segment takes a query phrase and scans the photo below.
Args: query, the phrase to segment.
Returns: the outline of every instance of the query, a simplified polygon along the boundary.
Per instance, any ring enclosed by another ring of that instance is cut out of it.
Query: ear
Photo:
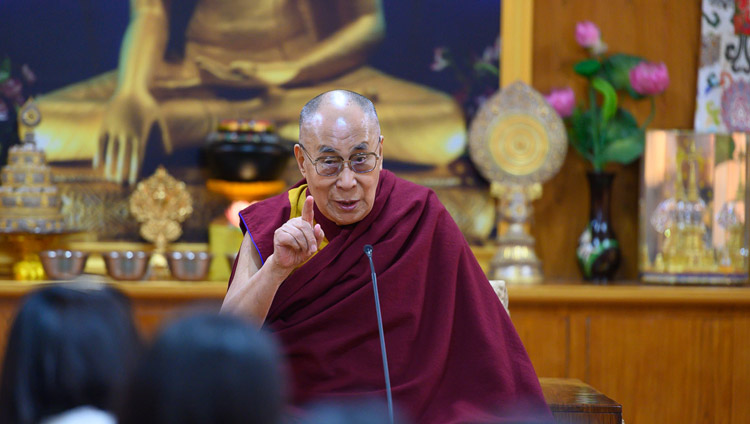
[[[294,148],[294,152],[295,158],[297,162],[299,170],[303,177],[306,177],[306,173],[304,165],[305,159],[306,159],[301,147],[299,144],[295,144]]]
[[[379,142],[380,148],[380,154],[379,152],[380,157],[381,157],[379,170],[381,170],[382,172],[383,166],[383,159],[384,159],[383,155],[384,149],[383,151],[384,138],[382,134],[380,137],[380,144]]]

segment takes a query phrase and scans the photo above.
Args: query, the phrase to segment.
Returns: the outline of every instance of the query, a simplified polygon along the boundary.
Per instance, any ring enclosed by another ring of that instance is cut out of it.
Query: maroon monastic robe
[[[369,264],[362,247],[371,243],[378,284],[394,404],[417,422],[427,424],[481,422],[547,422],[552,420],[532,365],[511,322],[457,226],[432,190],[400,179],[388,171],[381,171],[374,207],[365,219],[355,224],[339,227],[327,219],[315,208],[314,220],[321,225],[329,244],[289,276],[276,293],[265,323],[281,340],[291,370],[294,402],[300,404],[315,400],[347,399],[360,396],[385,398],[384,377]],[[263,261],[273,252],[273,232],[290,218],[289,194],[284,193],[250,206],[240,213],[244,230],[249,232]]]

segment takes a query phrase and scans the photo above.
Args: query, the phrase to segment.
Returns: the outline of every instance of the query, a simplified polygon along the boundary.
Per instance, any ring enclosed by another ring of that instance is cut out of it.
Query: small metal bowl
[[[126,280],[130,281],[143,279],[147,271],[151,253],[143,251],[111,251],[102,254],[108,274],[111,278],[118,280]]]
[[[84,268],[89,254],[81,251],[67,250],[57,249],[59,250],[45,250],[39,253],[39,257],[46,275],[51,279],[56,280],[69,280],[74,279],[82,274]]]
[[[191,251],[171,251],[166,254],[168,265],[173,277],[179,280],[188,281],[198,281],[205,280],[208,274],[212,258],[210,253],[202,251],[195,252]]]

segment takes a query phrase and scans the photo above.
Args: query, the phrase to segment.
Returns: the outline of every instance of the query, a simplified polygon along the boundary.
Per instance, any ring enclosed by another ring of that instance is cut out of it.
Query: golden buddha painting
[[[10,44],[1,49],[54,76],[80,66],[79,76],[39,93],[35,100],[44,118],[34,130],[36,141],[60,174],[85,176],[77,181],[97,181],[129,188],[160,165],[199,168],[200,149],[222,120],[250,118],[273,121],[281,137],[294,141],[298,136],[297,124],[301,107],[311,98],[327,90],[341,88],[358,92],[374,100],[385,139],[386,167],[424,177],[458,181],[465,176],[467,116],[460,103],[436,82],[438,76],[429,69],[435,47],[451,43],[446,37],[462,42],[474,38],[479,52],[499,35],[499,4],[476,0],[447,7],[438,1],[354,0],[142,0],[104,2],[65,2],[36,9],[20,0],[10,0],[0,9],[0,37]],[[54,52],[48,43],[67,48],[82,63],[70,63],[63,52]],[[88,50],[66,38],[65,26],[85,40]],[[115,69],[96,73],[106,63],[115,62]],[[64,9],[80,9],[80,13],[60,12]],[[19,124],[20,138],[28,129]],[[51,39],[39,44],[42,35]]]

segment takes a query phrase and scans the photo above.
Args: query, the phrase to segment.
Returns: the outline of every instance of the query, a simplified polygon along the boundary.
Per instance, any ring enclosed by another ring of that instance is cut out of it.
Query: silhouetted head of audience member
[[[84,406],[103,411],[113,411],[137,360],[140,349],[140,341],[133,323],[129,300],[117,290],[107,286],[93,283],[75,283],[77,284],[47,286],[28,295],[22,303],[12,324],[7,342],[0,386],[0,423],[26,424],[35,423]]]
[[[169,424],[253,423],[274,424],[281,421],[285,402],[283,373],[277,347],[270,336],[238,318],[211,314],[200,314],[179,320],[165,328],[147,351],[139,365],[127,393],[119,419],[119,424],[146,424],[150,423]]]
[[[307,413],[300,424],[390,424],[389,414],[386,402],[371,400],[367,401],[363,400],[354,401],[335,403],[319,403],[307,409]],[[394,414],[394,424],[405,424],[410,422],[396,410]]]

